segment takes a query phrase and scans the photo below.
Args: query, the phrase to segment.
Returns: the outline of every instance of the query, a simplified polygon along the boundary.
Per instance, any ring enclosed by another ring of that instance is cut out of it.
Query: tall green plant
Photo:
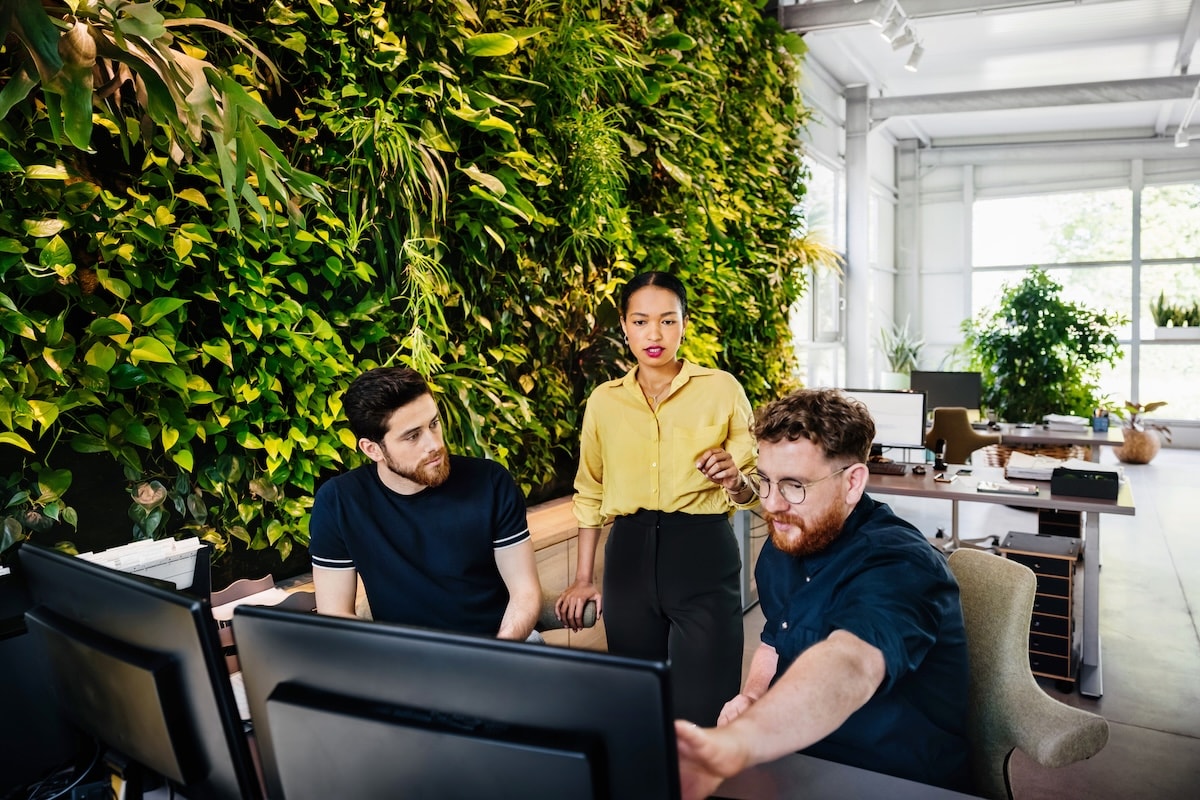
[[[1116,328],[1128,321],[1119,313],[1095,310],[1061,298],[1062,287],[1041,269],[1033,268],[1016,285],[1006,285],[996,308],[963,323],[964,346],[971,359],[970,366],[983,374],[983,401],[988,408],[995,410],[1001,419],[1013,422],[1039,422],[1048,414],[1072,414],[1088,416],[1103,403],[1098,380],[1100,366],[1115,364],[1122,354]]]
[[[13,106],[0,129],[0,306],[0,457],[18,455],[51,470],[71,470],[74,452],[122,466],[135,536],[191,531],[217,542],[286,554],[307,542],[308,509],[319,481],[361,460],[343,420],[342,395],[353,377],[375,364],[405,363],[431,376],[454,448],[506,462],[531,500],[568,490],[583,401],[591,387],[626,368],[613,297],[638,269],[666,269],[682,276],[692,289],[694,322],[688,355],[735,371],[756,403],[787,389],[793,374],[787,310],[804,287],[804,270],[826,251],[794,235],[804,227],[795,210],[804,187],[796,129],[807,116],[796,90],[799,44],[749,3],[463,1],[220,0],[185,7],[189,26],[166,24],[172,33],[211,31],[187,44],[263,106],[266,135],[288,162],[327,183],[327,208],[298,191],[289,207],[248,162],[246,191],[232,192],[213,138],[202,139],[182,160],[166,120],[147,138],[141,125],[96,124],[87,154],[73,151],[54,131],[32,93]],[[230,20],[278,70],[278,94],[253,69],[254,53],[201,19]],[[16,62],[0,61],[0,80],[14,73]],[[113,158],[127,143],[138,159]],[[136,9],[184,9],[178,2]]]

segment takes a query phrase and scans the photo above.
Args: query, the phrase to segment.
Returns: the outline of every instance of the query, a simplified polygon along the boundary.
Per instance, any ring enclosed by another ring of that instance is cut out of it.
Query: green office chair
[[[970,662],[970,699],[968,731],[976,790],[987,798],[1012,799],[1008,764],[1016,747],[1044,767],[1060,767],[1092,757],[1106,745],[1110,729],[1104,717],[1065,704],[1047,695],[1035,681],[1029,666],[1028,641],[1036,584],[1034,573],[1027,567],[1009,559],[977,550],[961,549],[949,555],[949,566],[959,584]]]
[[[986,446],[999,443],[1002,437],[997,433],[981,433],[972,428],[967,409],[960,407],[938,407],[933,409],[933,424],[926,435],[925,444],[928,449],[936,452],[936,444],[939,439],[945,440],[946,446],[944,460],[949,464],[968,464],[972,453]]]

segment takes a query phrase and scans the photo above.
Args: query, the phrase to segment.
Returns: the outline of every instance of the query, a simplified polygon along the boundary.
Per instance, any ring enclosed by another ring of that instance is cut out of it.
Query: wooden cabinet
[[[1029,651],[1031,670],[1036,675],[1072,682],[1076,680],[1077,653],[1075,644],[1076,624],[1075,606],[1078,593],[1075,577],[1080,542],[1078,538],[1018,532],[1009,532],[998,549],[1003,555],[1030,568],[1037,578],[1037,586],[1030,626]]]

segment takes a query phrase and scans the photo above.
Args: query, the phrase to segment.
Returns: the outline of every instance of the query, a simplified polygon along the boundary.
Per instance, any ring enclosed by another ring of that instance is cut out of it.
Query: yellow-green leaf
[[[153,337],[137,337],[134,341],[132,350],[130,354],[131,361],[135,364],[145,361],[160,363],[176,363],[170,350],[159,340]]]

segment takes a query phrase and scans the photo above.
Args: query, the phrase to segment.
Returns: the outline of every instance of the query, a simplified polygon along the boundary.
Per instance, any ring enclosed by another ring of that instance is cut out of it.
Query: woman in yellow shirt
[[[574,509],[579,528],[576,581],[557,598],[556,612],[568,626],[579,628],[584,604],[593,598],[604,615],[609,653],[671,662],[675,716],[703,725],[713,726],[724,703],[740,691],[743,637],[739,579],[740,557],[729,520],[730,506],[754,501],[745,473],[755,462],[750,427],[751,407],[743,389],[732,375],[677,358],[688,322],[686,289],[678,278],[660,271],[636,275],[624,288],[620,301],[621,325],[638,365],[621,378],[598,385],[589,398],[584,415]],[[593,582],[596,546],[604,523],[614,520],[605,551],[603,596]]]

